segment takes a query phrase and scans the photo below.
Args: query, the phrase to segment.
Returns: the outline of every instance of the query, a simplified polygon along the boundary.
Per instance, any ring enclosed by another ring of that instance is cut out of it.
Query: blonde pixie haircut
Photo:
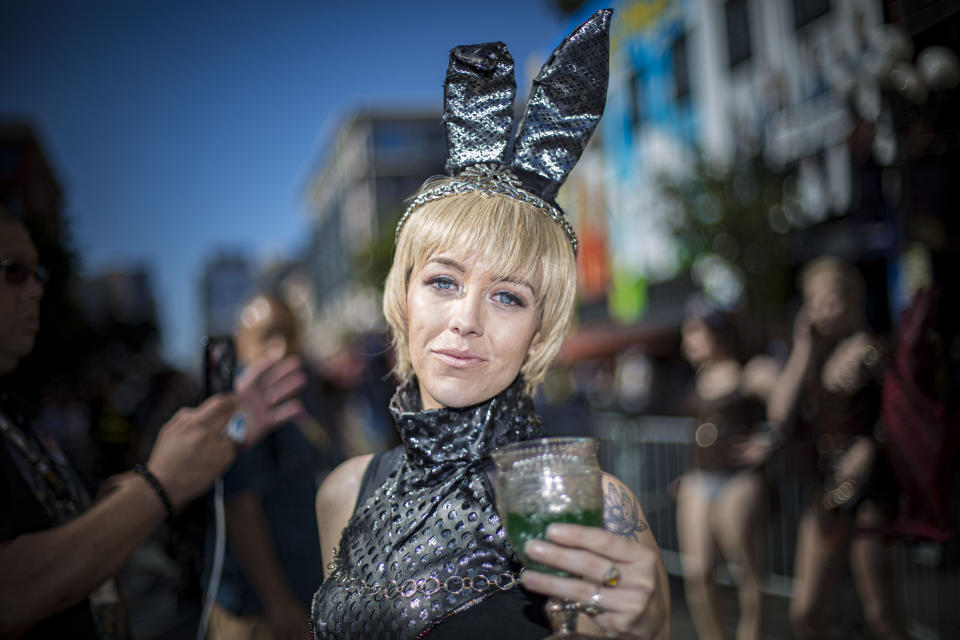
[[[525,380],[527,393],[532,395],[558,351],[572,324],[576,287],[575,255],[561,226],[531,205],[505,195],[468,192],[428,202],[410,214],[397,239],[393,262],[385,283],[383,311],[391,331],[397,362],[394,372],[403,384],[414,376],[409,354],[407,313],[407,295],[410,279],[432,256],[445,252],[467,256],[483,256],[496,268],[495,279],[526,280],[533,285],[540,322],[520,371]],[[432,188],[454,178],[436,178],[427,182],[419,192]]]

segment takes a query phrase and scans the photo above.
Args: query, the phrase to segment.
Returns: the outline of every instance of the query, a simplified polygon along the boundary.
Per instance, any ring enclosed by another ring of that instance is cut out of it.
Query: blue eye
[[[494,298],[499,302],[506,305],[524,307],[525,305],[520,297],[508,291],[500,291],[494,294]]]
[[[437,289],[444,291],[452,290],[456,288],[456,283],[452,278],[445,276],[436,276],[427,280],[427,284]]]

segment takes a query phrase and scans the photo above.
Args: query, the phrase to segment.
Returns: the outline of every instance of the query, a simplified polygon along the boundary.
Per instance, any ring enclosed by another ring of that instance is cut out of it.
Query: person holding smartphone
[[[250,369],[233,394],[217,394],[195,408],[183,408],[163,426],[145,464],[107,479],[96,500],[92,500],[55,439],[32,425],[34,410],[13,391],[18,363],[32,352],[40,323],[40,304],[47,276],[30,233],[20,219],[0,207],[0,568],[0,637],[114,639],[127,636],[125,613],[113,578],[137,547],[168,517],[205,492],[232,463],[239,448],[261,440],[272,427],[302,411],[294,395],[304,383],[298,360],[272,354]],[[246,424],[246,437],[241,443],[224,436],[227,424]]]

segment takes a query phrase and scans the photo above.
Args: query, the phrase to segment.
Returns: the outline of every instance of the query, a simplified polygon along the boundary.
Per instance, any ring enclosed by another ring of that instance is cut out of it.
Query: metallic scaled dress
[[[467,408],[418,411],[420,397],[415,382],[397,390],[390,406],[404,449],[399,465],[356,511],[343,532],[329,575],[313,597],[311,627],[315,639],[388,638],[407,639],[420,638],[447,617],[461,612],[499,591],[518,587],[520,565],[506,539],[505,529],[493,504],[493,493],[487,472],[490,451],[505,444],[541,436],[542,430],[531,399],[524,391],[521,377],[507,389],[487,402]]]

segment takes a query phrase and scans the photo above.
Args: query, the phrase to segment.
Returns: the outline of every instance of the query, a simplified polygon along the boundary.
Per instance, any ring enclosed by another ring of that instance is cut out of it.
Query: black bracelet
[[[154,491],[163,503],[167,513],[168,518],[174,517],[175,513],[172,503],[167,493],[157,478],[142,464],[136,464],[133,470],[137,473],[144,477]]]

